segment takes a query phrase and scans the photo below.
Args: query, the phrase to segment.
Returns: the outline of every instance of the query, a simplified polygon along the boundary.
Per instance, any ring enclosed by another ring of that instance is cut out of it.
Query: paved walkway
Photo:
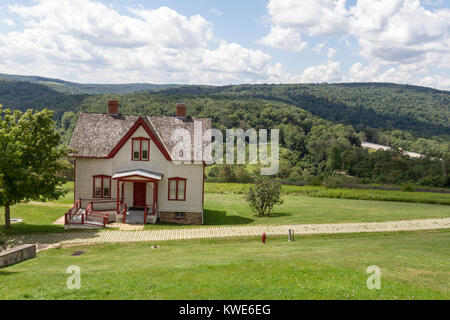
[[[435,219],[407,220],[383,222],[359,223],[312,224],[278,225],[268,225],[225,227],[208,227],[134,231],[120,231],[112,230],[90,231],[77,231],[61,233],[28,235],[19,236],[15,237],[15,240],[22,243],[39,243],[44,244],[61,243],[62,245],[83,244],[117,243],[132,242],[145,242],[171,240],[236,237],[259,236],[264,232],[267,236],[278,235],[287,235],[289,229],[294,230],[296,235],[319,234],[355,233],[366,232],[388,232],[421,230],[444,229],[450,228],[450,218]]]
[[[140,231],[144,230],[144,225],[133,224],[129,224],[116,222],[114,223],[112,223],[108,224],[108,228],[116,228],[120,230],[121,231]]]

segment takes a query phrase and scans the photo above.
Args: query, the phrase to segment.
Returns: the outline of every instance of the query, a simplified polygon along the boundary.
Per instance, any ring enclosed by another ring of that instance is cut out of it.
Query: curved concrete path
[[[443,229],[450,228],[450,218],[441,218],[439,219],[405,220],[397,221],[375,222],[320,224],[271,225],[244,226],[226,227],[210,227],[188,228],[154,230],[132,231],[118,231],[110,230],[73,232],[27,235],[10,237],[20,243],[37,243],[45,244],[60,243],[63,245],[138,242],[210,238],[242,237],[251,236],[260,236],[264,231],[267,236],[278,235],[287,235],[289,229],[294,230],[296,235],[319,234],[355,233],[366,232],[386,232]]]

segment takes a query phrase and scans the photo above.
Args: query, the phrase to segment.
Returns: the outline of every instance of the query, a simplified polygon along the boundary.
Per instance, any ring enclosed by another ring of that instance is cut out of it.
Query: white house
[[[75,224],[95,224],[101,222],[121,221],[129,223],[155,223],[159,221],[187,224],[202,224],[204,203],[204,162],[200,161],[178,164],[172,150],[178,141],[174,141],[173,134],[176,129],[182,129],[194,136],[194,123],[201,124],[202,136],[211,126],[211,119],[186,117],[186,107],[183,103],[176,106],[176,117],[136,116],[120,115],[118,101],[109,101],[107,114],[87,113],[80,113],[69,145],[74,151],[74,184],[75,202],[74,207],[66,215],[66,225]]]

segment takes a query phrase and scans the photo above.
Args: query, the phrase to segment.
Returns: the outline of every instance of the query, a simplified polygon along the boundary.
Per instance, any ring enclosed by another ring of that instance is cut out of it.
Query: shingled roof
[[[88,113],[80,113],[69,146],[76,151],[72,156],[79,157],[107,158],[115,148],[133,127],[139,119],[142,119],[155,136],[159,143],[172,158],[172,150],[176,143],[172,139],[173,132],[177,129],[185,129],[190,132],[192,139],[194,139],[194,122],[201,122],[202,126],[202,136],[206,130],[211,129],[211,119],[207,118],[184,118],[176,117],[132,116]],[[209,141],[203,142],[203,147],[209,144]]]

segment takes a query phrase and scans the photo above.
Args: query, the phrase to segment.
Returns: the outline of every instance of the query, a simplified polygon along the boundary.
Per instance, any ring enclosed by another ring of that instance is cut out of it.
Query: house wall
[[[93,175],[107,175],[112,176],[117,172],[135,169],[144,169],[159,172],[163,174],[163,178],[158,184],[158,212],[178,212],[203,213],[203,164],[181,164],[177,165],[166,159],[158,148],[153,140],[150,143],[150,161],[131,161],[132,138],[137,137],[143,137],[150,138],[141,125],[132,136],[112,159],[103,159],[77,158],[75,185],[76,183],[75,199],[84,198],[93,198]],[[186,201],[168,201],[168,178],[181,177],[187,179],[186,184]],[[133,205],[133,184],[126,181],[124,193],[125,201],[129,207]],[[150,204],[153,194],[152,184],[150,182],[147,186],[147,203]],[[117,194],[117,182],[112,179],[111,188],[111,194],[112,198],[116,198]]]

